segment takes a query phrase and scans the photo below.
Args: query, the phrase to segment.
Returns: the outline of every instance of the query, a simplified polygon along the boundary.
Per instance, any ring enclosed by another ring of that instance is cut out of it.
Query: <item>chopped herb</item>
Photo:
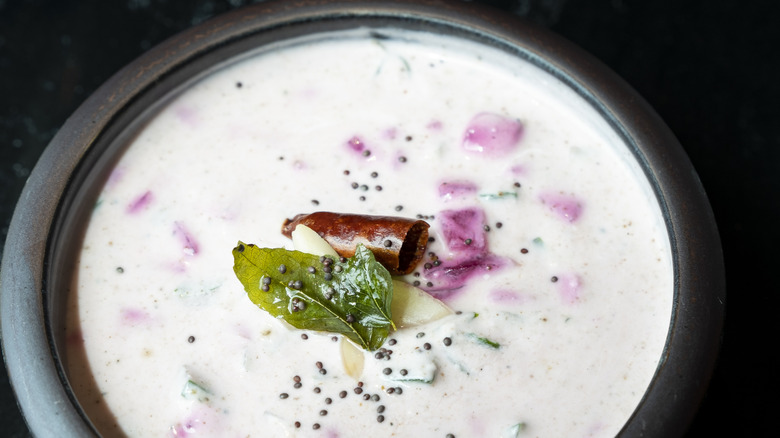
[[[428,384],[432,384],[435,379],[438,369],[433,363],[429,363],[419,369],[412,372],[408,372],[404,375],[400,375],[394,374],[387,377],[388,380],[395,382],[411,384],[411,383]]]
[[[500,191],[496,193],[489,193],[479,194],[479,197],[484,199],[491,200],[495,200],[509,198],[518,198],[518,193],[513,191]]]
[[[300,329],[342,334],[366,350],[373,351],[379,348],[395,326],[391,318],[392,280],[388,271],[375,260],[373,253],[362,245],[358,245],[355,255],[343,262],[342,269],[338,275],[308,273],[307,267],[322,264],[319,256],[278,248],[273,249],[247,245],[240,242],[233,251],[235,273],[247,292],[250,300],[260,308]],[[263,286],[268,286],[265,292]]]
[[[498,349],[500,348],[500,344],[499,343],[473,333],[467,333],[468,337],[483,345],[494,349]]]
[[[526,425],[523,421],[512,426],[505,430],[505,431],[502,435],[502,437],[512,438],[516,438],[520,436],[519,434],[526,428]]]
[[[196,400],[205,403],[209,402],[210,400],[211,393],[202,386],[192,380],[187,380],[182,390],[181,394],[185,399]]]

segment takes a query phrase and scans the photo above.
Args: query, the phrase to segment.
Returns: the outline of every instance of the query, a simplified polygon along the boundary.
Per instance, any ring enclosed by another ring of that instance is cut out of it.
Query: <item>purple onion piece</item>
[[[463,149],[468,152],[484,154],[495,156],[504,156],[516,148],[522,137],[524,126],[519,120],[507,118],[499,114],[484,112],[478,114],[472,118],[467,127],[464,134],[462,144]]]

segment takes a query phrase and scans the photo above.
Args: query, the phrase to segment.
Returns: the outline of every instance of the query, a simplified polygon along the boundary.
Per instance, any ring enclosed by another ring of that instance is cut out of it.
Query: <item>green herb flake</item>
[[[211,392],[206,389],[201,385],[192,380],[187,380],[183,388],[181,393],[182,397],[192,400],[196,400],[207,404],[210,400]]]
[[[520,422],[506,429],[502,434],[502,438],[518,438],[522,432],[526,429],[526,423]]]
[[[500,349],[500,344],[485,337],[480,336],[474,333],[468,333],[467,336],[478,343],[490,348],[495,349]]]
[[[262,248],[240,242],[233,250],[235,273],[253,303],[273,316],[284,320],[295,328],[309,330],[342,334],[364,349],[371,351],[378,349],[384,342],[390,331],[396,329],[391,319],[392,281],[389,271],[375,260],[373,253],[362,245],[358,245],[355,255],[344,263],[333,261],[334,270],[332,274],[326,274],[319,256],[278,248]]]
[[[500,191],[496,193],[488,193],[480,194],[479,197],[484,199],[491,200],[495,200],[509,198],[518,198],[518,193],[513,191]]]

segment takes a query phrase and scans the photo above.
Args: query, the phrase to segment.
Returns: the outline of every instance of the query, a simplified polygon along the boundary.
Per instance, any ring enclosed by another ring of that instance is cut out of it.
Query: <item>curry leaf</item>
[[[301,329],[342,334],[365,349],[372,351],[378,349],[395,326],[391,320],[392,280],[388,271],[375,260],[373,253],[362,245],[357,246],[355,255],[344,262],[331,258],[278,248],[263,248],[240,242],[233,250],[235,274],[244,287],[252,302],[275,317],[283,319],[292,326]]]

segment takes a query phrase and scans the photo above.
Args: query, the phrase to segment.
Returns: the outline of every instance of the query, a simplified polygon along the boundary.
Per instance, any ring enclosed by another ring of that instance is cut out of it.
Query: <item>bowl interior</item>
[[[170,98],[204,76],[258,49],[308,35],[359,28],[377,29],[394,28],[425,31],[455,36],[493,47],[522,58],[566,84],[596,110],[628,146],[654,190],[668,229],[675,272],[674,304],[666,348],[652,384],[621,434],[627,436],[674,436],[685,430],[702,395],[716,354],[722,314],[723,283],[719,243],[705,195],[677,141],[651,109],[626,84],[588,55],[545,31],[480,8],[461,5],[442,7],[432,2],[378,3],[369,10],[354,2],[312,3],[294,8],[283,4],[259,5],[222,16],[170,40],[122,70],[90,98],[53,141],[35,171],[25,192],[31,201],[21,202],[11,227],[3,264],[3,345],[13,383],[31,429],[42,436],[51,429],[52,412],[59,416],[73,436],[97,434],[70,388],[63,364],[68,342],[64,334],[66,306],[74,269],[75,257],[98,193],[125,147]],[[33,373],[28,373],[26,362],[44,350],[51,353]],[[30,245],[31,222],[48,238]],[[22,318],[45,327],[43,332],[21,330]],[[24,275],[16,275],[25,263],[31,267]],[[51,391],[53,381],[63,389]],[[51,175],[57,180],[52,190]]]

